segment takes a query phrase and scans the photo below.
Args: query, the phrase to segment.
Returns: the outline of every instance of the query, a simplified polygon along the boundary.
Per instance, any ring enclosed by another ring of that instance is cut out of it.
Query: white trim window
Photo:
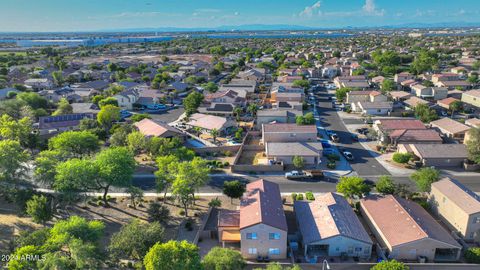
[[[280,255],[280,249],[278,248],[269,248],[269,255]]]
[[[246,234],[246,238],[250,240],[257,240],[257,233],[253,232],[254,233],[248,233]]]
[[[248,254],[257,254],[257,248],[248,248]]]
[[[280,238],[280,234],[278,233],[269,233],[269,240],[279,240]]]

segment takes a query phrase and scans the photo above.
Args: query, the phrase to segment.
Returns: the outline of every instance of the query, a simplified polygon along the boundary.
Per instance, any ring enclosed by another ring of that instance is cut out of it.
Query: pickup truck
[[[319,170],[307,170],[305,171],[293,171],[285,173],[285,177],[290,180],[312,179],[324,178],[323,177],[323,171]]]

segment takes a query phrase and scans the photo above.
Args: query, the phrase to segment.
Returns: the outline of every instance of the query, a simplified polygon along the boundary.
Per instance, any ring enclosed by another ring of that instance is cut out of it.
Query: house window
[[[255,248],[249,248],[248,250],[248,254],[257,254],[257,249]]]
[[[280,238],[280,234],[278,233],[269,233],[269,239],[272,240],[279,240]]]
[[[476,223],[480,223],[480,217],[475,217],[473,221],[474,225]]]
[[[269,254],[272,255],[279,255],[280,253],[280,249],[278,248],[269,248]]]
[[[355,252],[361,252],[362,250],[362,248],[360,247],[355,247]]]
[[[257,233],[247,233],[247,239],[254,240],[258,239],[257,238]]]
[[[377,109],[377,112],[380,113],[381,111],[381,109]]]

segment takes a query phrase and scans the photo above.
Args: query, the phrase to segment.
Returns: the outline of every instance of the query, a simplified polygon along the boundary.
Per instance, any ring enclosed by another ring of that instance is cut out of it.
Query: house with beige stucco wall
[[[402,198],[391,195],[384,196],[372,195],[360,200],[360,208],[362,215],[376,238],[386,256],[390,259],[416,261],[423,257],[427,262],[438,262],[457,261],[460,256],[462,246],[451,236],[449,232],[440,225],[426,210],[416,203]]]
[[[218,218],[218,237],[223,246],[227,243],[239,243],[242,256],[248,259],[255,259],[259,257],[267,257],[270,259],[285,259],[287,256],[287,235],[288,229],[281,196],[278,184],[261,179],[246,185],[246,191],[240,202],[240,208],[238,211],[220,210]]]
[[[432,211],[442,218],[449,227],[456,231],[467,241],[473,241],[475,238],[480,236],[480,197],[472,191],[467,188],[456,180],[447,177],[431,185],[431,191],[429,197],[429,203],[431,206]]]

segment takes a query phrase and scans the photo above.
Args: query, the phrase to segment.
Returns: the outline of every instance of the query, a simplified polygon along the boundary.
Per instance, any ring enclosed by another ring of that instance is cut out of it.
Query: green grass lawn
[[[15,53],[15,55],[17,55],[26,56],[26,52],[12,52],[4,51],[0,51],[0,56],[6,55],[10,55],[11,53]]]

